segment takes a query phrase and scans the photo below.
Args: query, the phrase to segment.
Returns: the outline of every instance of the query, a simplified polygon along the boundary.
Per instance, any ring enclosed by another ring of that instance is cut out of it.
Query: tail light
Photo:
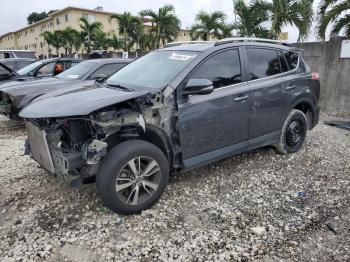
[[[311,76],[312,80],[319,80],[320,76],[319,78],[319,73],[313,72],[312,72]]]

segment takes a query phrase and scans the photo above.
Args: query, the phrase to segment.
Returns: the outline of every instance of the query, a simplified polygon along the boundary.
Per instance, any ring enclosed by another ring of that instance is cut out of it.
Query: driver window
[[[242,78],[240,61],[238,49],[235,49],[221,52],[212,56],[199,66],[194,72],[189,79],[207,79],[213,82],[214,88],[218,88],[228,86],[242,82]]]
[[[39,76],[52,75],[54,70],[55,62],[51,63],[49,63],[41,67],[37,72],[37,76]]]

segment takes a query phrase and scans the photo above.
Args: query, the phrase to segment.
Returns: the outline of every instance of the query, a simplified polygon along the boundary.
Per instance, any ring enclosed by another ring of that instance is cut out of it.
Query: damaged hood
[[[0,91],[8,95],[13,98],[14,104],[16,108],[20,109],[24,107],[34,99],[44,94],[67,87],[68,82],[71,89],[72,88],[80,88],[82,84],[82,80],[69,80],[63,79],[51,78],[49,79],[41,80],[25,82],[20,84],[16,84],[12,82],[0,87]]]
[[[104,87],[89,86],[85,88],[77,90],[68,90],[66,92],[55,95],[50,94],[44,99],[38,99],[34,101],[20,112],[20,117],[25,118],[56,118],[88,115],[94,111],[102,108],[135,98],[142,96],[149,93],[149,90],[130,92]]]

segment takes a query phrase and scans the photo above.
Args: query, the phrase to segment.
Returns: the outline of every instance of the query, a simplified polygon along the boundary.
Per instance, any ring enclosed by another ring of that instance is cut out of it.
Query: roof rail
[[[292,45],[290,43],[278,40],[267,39],[259,38],[253,38],[237,37],[233,37],[231,38],[227,38],[216,41],[215,42],[215,46],[229,43],[238,42],[263,42],[268,43],[279,44],[287,46],[288,46]]]
[[[178,41],[180,42],[175,42],[167,43],[164,47],[164,48],[168,47],[177,46],[185,44],[209,44],[213,42],[205,41]]]

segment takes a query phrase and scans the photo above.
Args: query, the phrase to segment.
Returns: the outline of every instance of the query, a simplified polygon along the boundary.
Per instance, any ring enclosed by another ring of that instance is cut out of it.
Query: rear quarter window
[[[299,53],[291,51],[283,51],[288,65],[290,69],[291,70],[295,69],[297,67],[299,59]]]

